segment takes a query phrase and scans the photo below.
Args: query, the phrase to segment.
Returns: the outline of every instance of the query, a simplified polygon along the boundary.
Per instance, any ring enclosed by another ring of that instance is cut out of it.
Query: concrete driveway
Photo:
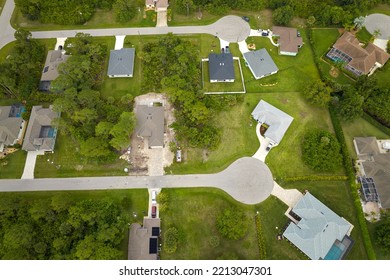
[[[27,155],[24,170],[21,179],[33,179],[34,177],[34,173],[36,161],[37,156],[39,155],[43,155],[45,153],[42,151],[28,151]]]
[[[164,188],[215,187],[224,191],[240,202],[247,204],[256,204],[261,202],[268,198],[272,192],[274,184],[271,172],[267,166],[259,160],[251,157],[243,157],[234,162],[222,172],[210,174],[176,175],[154,176],[92,177],[64,178],[30,179],[23,180],[13,179],[0,180],[0,192],[50,191],[63,190],[90,190],[113,189]]]
[[[167,23],[167,10],[158,10],[157,13],[157,22],[156,27],[164,27],[168,26]]]
[[[381,31],[380,32],[379,36],[376,38],[388,40],[390,37],[390,16],[389,16],[382,14],[370,14],[372,15],[368,15],[365,19],[364,25],[368,31],[372,34],[377,30]]]

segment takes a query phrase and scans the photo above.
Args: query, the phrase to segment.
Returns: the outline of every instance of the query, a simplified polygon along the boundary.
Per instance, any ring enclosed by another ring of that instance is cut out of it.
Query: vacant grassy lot
[[[388,135],[377,128],[362,118],[358,118],[350,122],[344,122],[342,125],[345,138],[350,154],[354,158],[356,158],[356,154],[355,149],[353,143],[353,137],[376,137],[379,139],[386,139],[390,138],[390,135]]]
[[[306,181],[304,182],[285,183],[281,186],[285,188],[294,188],[303,191],[307,189],[317,198],[337,214],[342,217],[343,217],[353,225],[354,225],[351,236],[355,243],[351,251],[347,257],[347,259],[356,260],[367,259],[367,257],[358,222],[356,213],[350,192],[349,187],[347,182],[337,181],[320,182],[314,181]]]
[[[18,151],[14,153],[9,155],[8,154],[6,158],[0,160],[0,179],[16,179],[21,178],[23,171],[27,154],[27,152],[20,150],[18,150]]]
[[[278,53],[278,48],[272,45],[268,38],[256,37],[249,37],[246,43],[254,43],[257,49],[265,48],[271,56],[275,63],[279,69],[279,73],[257,80],[254,78],[248,67],[243,67],[243,71],[247,93],[268,92],[283,92],[300,91],[311,81],[315,79],[319,79],[319,74],[316,66],[314,62],[312,50],[309,46],[305,45],[300,49],[298,55],[295,57],[280,55]],[[301,32],[304,41],[306,43],[307,39],[305,32]]]
[[[245,90],[241,76],[240,66],[238,60],[233,60],[234,72],[235,76],[235,80],[234,82],[230,82],[224,83],[225,82],[212,83],[210,82],[209,69],[209,62],[206,61],[202,62],[203,69],[202,73],[202,77],[204,85],[203,89],[205,93],[206,92],[213,93],[213,92],[218,93],[226,93],[241,92],[245,92]]]
[[[23,16],[17,7],[16,7],[12,16],[11,20],[11,24],[15,29],[20,28],[25,28],[32,31],[57,30],[83,29],[106,28],[115,28],[140,27],[152,27],[156,25],[156,13],[153,11],[149,11],[145,12],[142,8],[131,21],[123,23],[116,22],[115,15],[112,11],[104,10],[97,10],[94,14],[91,19],[84,24],[80,25],[63,25],[47,23],[41,23],[38,21],[34,21],[30,20]]]
[[[35,168],[35,178],[42,178],[67,177],[98,176],[114,176],[125,175],[123,169],[128,166],[127,162],[119,159],[119,155],[110,163],[88,162],[77,153],[78,147],[68,135],[65,136],[60,134],[57,137],[54,153],[49,153],[42,156],[38,156]]]
[[[263,230],[267,246],[267,258],[272,259],[300,259],[304,258],[303,254],[299,252],[285,241],[276,241],[277,230],[275,230],[275,224],[282,228],[288,220],[282,215],[287,209],[287,207],[274,198],[270,198],[261,204],[249,206],[238,203],[225,193],[219,190],[210,188],[199,188],[195,189],[163,189],[168,194],[170,202],[168,211],[161,214],[163,231],[174,225],[179,231],[180,238],[177,251],[173,254],[167,254],[162,251],[161,256],[162,259],[214,259],[222,258],[229,259],[258,259],[259,255],[258,251],[254,218],[256,211],[260,212]],[[242,239],[236,241],[227,239],[219,235],[215,222],[217,216],[220,211],[231,206],[235,206],[245,211],[251,222],[249,228],[247,235]],[[214,248],[210,245],[210,239],[217,237],[220,241],[218,246]]]
[[[380,13],[385,14],[390,16],[390,4],[378,4],[378,5],[373,8],[374,9],[369,10],[367,14]]]

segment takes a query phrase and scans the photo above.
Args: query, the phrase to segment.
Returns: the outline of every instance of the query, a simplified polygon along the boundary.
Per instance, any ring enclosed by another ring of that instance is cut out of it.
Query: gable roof
[[[283,27],[279,26],[276,26],[272,27],[272,33],[280,37],[279,40],[279,47],[280,51],[285,52],[287,52],[298,53],[298,49],[300,45],[301,46],[303,42],[302,37],[298,37],[297,29],[295,28]]]
[[[157,260],[156,242],[159,235],[154,234],[153,228],[160,228],[160,219],[154,218],[147,218],[145,217],[143,221],[143,226],[137,223],[132,224],[130,227],[130,231],[128,249],[128,259],[133,260]]]
[[[220,54],[212,53],[210,54],[209,55],[209,72],[210,80],[217,80],[219,81],[236,79],[235,78],[233,61],[233,57],[231,53],[222,53]]]
[[[136,130],[137,136],[147,137],[148,141],[149,147],[158,146],[164,146],[164,107],[160,106],[153,106],[139,105],[136,110],[137,126]]]
[[[327,254],[336,240],[343,241],[344,236],[348,235],[353,226],[343,218],[339,216],[320,201],[308,192],[306,193],[293,208],[292,210],[300,219],[297,224],[291,222],[283,234],[284,236],[310,258],[314,260],[324,259]]]
[[[351,58],[351,61],[347,64],[367,75],[377,61],[379,64],[384,65],[390,57],[390,55],[380,48],[369,42],[365,49],[361,46],[359,41],[353,34],[349,32],[344,32],[335,43],[332,47],[346,54]]]
[[[28,151],[44,150],[51,151],[54,149],[55,139],[56,136],[54,132],[53,135],[47,135],[47,133],[51,128],[51,124],[54,119],[59,117],[59,113],[53,112],[51,104],[49,108],[44,108],[41,106],[33,106],[32,109],[23,144],[22,149]]]
[[[259,121],[258,122],[267,124],[269,126],[266,131],[264,136],[276,143],[279,143],[282,139],[285,133],[293,120],[294,118],[284,112],[266,102],[261,100],[257,105],[251,114],[255,120]]]
[[[278,68],[265,48],[259,50],[247,52],[243,54],[244,57],[248,64],[253,75],[257,78],[267,75],[268,75],[279,70]]]
[[[5,145],[13,145],[18,138],[20,130],[23,120],[21,116],[16,116],[13,112],[16,108],[20,108],[22,106],[11,105],[13,106],[0,106],[0,146]]]
[[[41,80],[40,78],[41,83],[39,89],[42,90],[49,90],[50,85],[51,84],[47,82],[50,82],[54,80],[59,76],[58,67],[61,64],[65,62],[71,56],[63,54],[62,50],[49,50],[46,58],[45,65],[42,71]]]
[[[108,70],[107,75],[112,76],[128,75],[132,76],[134,67],[135,49],[133,48],[123,48],[119,50],[110,50],[110,54]]]

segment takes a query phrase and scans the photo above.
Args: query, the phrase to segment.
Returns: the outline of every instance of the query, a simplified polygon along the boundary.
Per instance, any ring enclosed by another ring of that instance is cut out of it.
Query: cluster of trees
[[[77,200],[72,197],[63,194],[50,197],[31,200],[22,199],[18,196],[0,198],[0,259],[7,259],[82,259],[122,259],[124,254],[120,250],[120,245],[124,237],[127,224],[121,212],[121,207],[109,198]]]
[[[15,32],[16,41],[11,53],[4,62],[0,64],[0,91],[9,98],[14,98],[20,100],[28,99],[31,93],[35,90],[37,90],[45,57],[45,47],[37,41],[31,38],[31,33],[20,29]]]
[[[390,233],[389,235],[390,229],[390,225],[389,214],[385,214],[381,216],[384,221],[375,229],[375,236],[376,242],[382,247],[380,248],[389,253],[390,249]]]
[[[174,9],[179,13],[188,15],[195,11],[199,8],[203,8],[213,13],[220,14],[225,13],[230,9],[253,10],[259,10],[265,7],[266,0],[174,0],[173,5]]]
[[[125,22],[133,18],[137,12],[138,8],[144,6],[144,1],[140,0],[68,0],[64,1],[56,0],[52,1],[42,0],[15,0],[15,4],[20,10],[24,16],[31,20],[37,20],[43,23],[51,23],[67,25],[74,24],[83,24],[91,18],[97,9],[103,9],[108,11],[112,9],[116,16],[117,21],[121,22]]]
[[[249,220],[247,216],[244,211],[236,207],[225,208],[221,213],[219,213],[216,219],[216,225],[218,230],[221,235],[225,237],[230,239],[237,240],[244,237],[248,231],[249,225]]]
[[[341,165],[342,161],[342,156],[340,150],[340,145],[336,137],[332,134],[326,131],[322,130],[314,130],[307,132],[304,136],[302,144],[302,158],[305,164],[306,164],[311,168],[316,171],[322,172],[327,171],[333,171]]]
[[[169,34],[160,39],[158,42],[146,43],[140,56],[143,61],[144,72],[143,87],[145,91],[166,92],[171,102],[176,109],[175,114],[176,120],[173,126],[179,141],[187,141],[191,146],[212,149],[218,146],[220,139],[220,130],[209,121],[218,111],[222,110],[228,106],[235,105],[240,98],[236,96],[221,96],[219,97],[204,95],[201,89],[201,76],[199,60],[199,48],[190,42],[173,35]]]
[[[57,120],[57,124],[60,129],[60,133],[71,135],[80,145],[80,154],[86,157],[101,160],[106,160],[115,156],[114,150],[123,150],[129,146],[129,138],[135,126],[135,118],[131,108],[132,99],[132,95],[125,95],[119,100],[112,98],[103,99],[100,92],[94,89],[99,87],[107,52],[107,48],[93,41],[89,35],[82,34],[78,34],[72,42],[72,46],[71,50],[72,56],[64,63],[59,66],[59,77],[52,82],[52,89],[58,92],[58,97],[54,102],[54,109],[62,113],[61,118]]]

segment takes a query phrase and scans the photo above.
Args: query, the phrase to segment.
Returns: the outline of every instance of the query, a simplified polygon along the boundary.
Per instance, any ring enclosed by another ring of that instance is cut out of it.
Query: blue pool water
[[[333,245],[325,257],[324,260],[337,260],[341,259],[342,254],[345,247],[343,244],[338,244],[340,245],[333,244]]]
[[[22,113],[23,113],[27,110],[26,109],[25,107],[21,107],[20,111],[17,113],[16,112],[16,117],[21,117]]]
[[[50,128],[48,132],[48,138],[53,138],[54,137],[55,129],[54,128]]]

